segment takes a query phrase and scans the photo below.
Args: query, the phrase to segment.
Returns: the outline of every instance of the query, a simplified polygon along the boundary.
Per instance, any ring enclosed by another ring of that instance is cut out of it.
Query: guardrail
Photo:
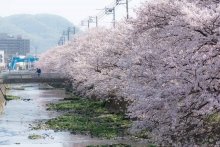
[[[1,84],[16,83],[48,83],[62,83],[67,81],[69,79],[64,78],[61,74],[57,73],[41,73],[39,77],[37,73],[33,73],[27,72],[28,73],[21,72],[23,73],[18,73],[12,72],[14,73],[1,73],[0,76],[0,82]]]
[[[0,78],[5,79],[11,79],[26,78],[36,78],[34,79],[39,78],[51,78],[49,79],[54,78],[63,78],[63,76],[59,73],[41,73],[39,77],[38,78],[38,74],[36,73],[2,73],[4,74],[0,74]]]

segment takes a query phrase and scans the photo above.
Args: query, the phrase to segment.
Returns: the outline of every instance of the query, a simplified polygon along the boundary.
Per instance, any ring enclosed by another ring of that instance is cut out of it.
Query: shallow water
[[[25,85],[14,85],[18,87],[21,86],[28,86],[23,90],[9,90],[7,94],[20,96],[20,100],[15,100],[7,101],[3,112],[0,116],[0,146],[7,147],[34,147],[38,146],[43,147],[85,147],[88,145],[95,145],[108,144],[115,143],[123,141],[108,140],[104,140],[91,138],[87,136],[73,135],[68,132],[55,132],[52,130],[32,130],[31,128],[32,124],[34,127],[40,123],[44,123],[47,120],[62,115],[61,112],[51,111],[46,111],[46,104],[51,103],[57,103],[65,97],[65,90],[39,90],[39,84],[33,84]],[[40,135],[44,139],[38,139],[34,140],[32,139],[28,139],[28,136],[33,134]],[[146,146],[144,145],[139,145],[135,144],[134,146]]]

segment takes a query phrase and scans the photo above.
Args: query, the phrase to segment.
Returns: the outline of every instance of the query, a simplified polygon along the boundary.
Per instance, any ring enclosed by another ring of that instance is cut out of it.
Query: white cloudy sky
[[[78,26],[82,20],[90,16],[95,16],[101,12],[105,7],[109,6],[117,0],[0,0],[0,15],[1,17],[8,16],[16,14],[40,14],[44,13],[60,15],[70,21],[74,24]],[[126,16],[126,10],[125,5],[121,5],[117,7],[116,14],[116,20],[120,20],[122,18]],[[132,12],[134,8],[140,6],[141,2],[147,1],[145,0],[129,0],[129,13],[130,15],[134,15]],[[105,19],[100,20],[99,25],[110,25],[113,16],[111,15],[107,15],[106,14]],[[120,1],[125,2],[125,0]]]

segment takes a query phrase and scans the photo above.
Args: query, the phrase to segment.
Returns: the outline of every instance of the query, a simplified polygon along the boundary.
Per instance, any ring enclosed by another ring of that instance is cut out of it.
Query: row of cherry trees
[[[120,22],[115,29],[99,28],[90,29],[83,34],[74,36],[73,40],[61,46],[54,47],[42,55],[36,66],[48,72],[60,72],[72,80],[75,89],[85,96],[90,97],[94,96],[101,99],[106,100],[110,97],[119,100],[124,99],[131,102],[128,109],[129,116],[138,119],[134,123],[131,132],[135,133],[145,130],[150,130],[149,137],[156,143],[161,146],[175,146],[179,147],[184,146],[188,147],[193,146],[212,146],[220,144],[220,119],[219,115],[220,107],[220,86],[219,82],[220,76],[220,48],[219,44],[220,10],[219,0],[156,0],[143,3],[141,7],[135,10],[138,17]]]

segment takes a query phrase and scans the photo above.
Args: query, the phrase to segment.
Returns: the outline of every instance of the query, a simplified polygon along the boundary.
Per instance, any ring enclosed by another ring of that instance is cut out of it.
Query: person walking
[[[41,69],[39,68],[37,68],[37,73],[39,79],[41,73]]]

